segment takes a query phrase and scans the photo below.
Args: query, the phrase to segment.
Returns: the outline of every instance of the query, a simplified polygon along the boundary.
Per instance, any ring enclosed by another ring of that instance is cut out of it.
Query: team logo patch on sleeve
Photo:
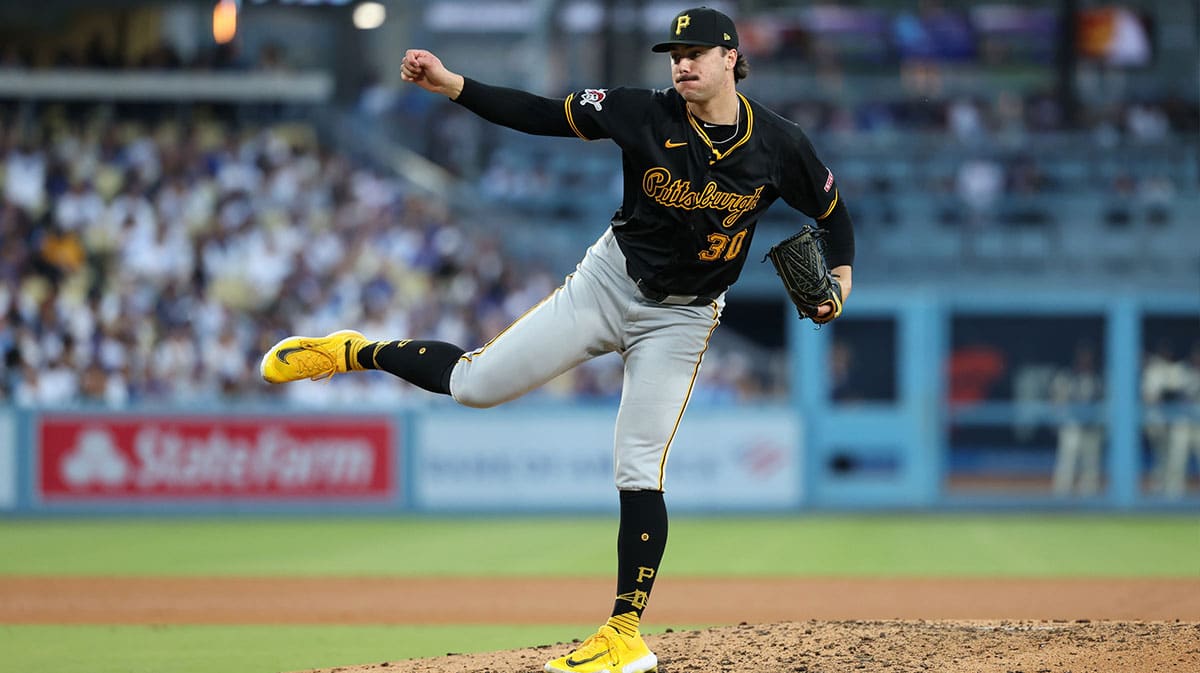
[[[602,111],[602,103],[606,96],[606,89],[585,89],[579,99],[580,105],[592,105],[598,111]]]
[[[824,190],[827,194],[831,189],[834,182],[834,177],[832,174],[831,170],[827,168],[827,179],[824,185]]]

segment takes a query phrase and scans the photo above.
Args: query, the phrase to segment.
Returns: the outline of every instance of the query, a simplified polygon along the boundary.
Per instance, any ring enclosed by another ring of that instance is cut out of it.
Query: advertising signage
[[[398,480],[394,446],[397,433],[392,418],[382,417],[289,418],[285,417],[49,415],[40,415],[36,427],[38,472],[34,489],[42,501],[244,500],[259,501],[389,499],[396,494]]]

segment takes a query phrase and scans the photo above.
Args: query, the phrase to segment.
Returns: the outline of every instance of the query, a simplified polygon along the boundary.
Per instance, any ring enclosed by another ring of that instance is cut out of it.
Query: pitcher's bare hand
[[[403,59],[401,70],[402,79],[416,84],[427,91],[447,96],[452,100],[457,98],[463,87],[463,77],[447,69],[436,55],[426,50],[416,49],[408,49]]]

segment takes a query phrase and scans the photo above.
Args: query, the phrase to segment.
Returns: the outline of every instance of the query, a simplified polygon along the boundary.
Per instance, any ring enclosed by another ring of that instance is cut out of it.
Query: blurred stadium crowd
[[[561,279],[533,260],[515,260],[504,253],[496,237],[475,229],[468,236],[445,203],[417,192],[403,182],[320,146],[308,126],[290,125],[236,129],[221,121],[189,125],[112,120],[92,115],[76,120],[50,114],[30,130],[9,114],[0,125],[0,177],[4,200],[0,218],[0,352],[5,356],[0,398],[24,406],[167,404],[260,399],[270,391],[257,375],[258,357],[281,336],[328,331],[330,325],[354,326],[375,339],[400,338],[417,334],[474,347],[484,342],[558,285]],[[273,390],[297,402],[361,404],[427,399],[383,374],[340,378],[330,386],[296,386]],[[542,394],[608,398],[619,392],[619,368],[602,364],[581,368]],[[729,366],[711,366],[702,396],[732,396],[741,361],[733,358]]]
[[[267,388],[256,374],[260,354],[282,336],[356,326],[372,338],[431,337],[474,348],[559,285],[563,260],[514,255],[503,234],[465,216],[454,204],[319,139],[314,126],[295,122],[235,123],[221,116],[125,115],[120,106],[7,102],[0,109],[0,399],[25,406],[251,401],[273,394],[304,404],[431,403],[384,374],[338,378],[326,385]],[[932,263],[974,263],[961,247],[914,257],[911,241],[952,242],[958,232],[1033,226],[1051,230],[1060,218],[1094,218],[1114,231],[1149,224],[1164,232],[1164,254],[1194,275],[1194,254],[1178,235],[1196,236],[1198,101],[1170,90],[1157,96],[1115,97],[1068,112],[1060,95],[1036,88],[1002,90],[994,96],[938,93],[938,67],[902,68],[900,87],[871,97],[846,74],[854,54],[839,66],[822,45],[808,41],[801,59],[854,95],[802,97],[798,89],[770,89],[772,107],[796,120],[813,136],[848,194],[865,256],[890,241],[905,254],[871,260],[888,273],[890,259],[909,259],[925,272]],[[517,217],[587,218],[577,235],[586,246],[620,198],[619,161],[598,142],[564,154],[536,138],[509,136],[452,105],[373,82],[357,99],[358,120],[408,132],[413,147],[474,186],[489,207],[513,209]],[[130,60],[94,44],[39,60],[12,45],[0,48],[0,69],[289,69],[287,54],[269,41],[248,62],[233,43],[182,56],[165,42]],[[783,354],[752,362],[744,350],[713,343],[695,393],[697,401],[781,398],[787,390]],[[603,357],[539,391],[538,395],[611,398],[620,392],[620,367]],[[748,85],[793,66],[798,53],[755,34],[779,22],[763,20],[747,30],[747,49],[757,51]],[[1048,264],[1078,262],[1080,249],[1063,240],[1036,248]],[[1135,257],[1146,250],[1126,247],[1122,253]],[[954,61],[957,55],[917,55]],[[1070,221],[1054,237],[1078,228]],[[1162,260],[1145,255],[1154,270]]]
[[[59,405],[80,402],[121,406],[135,402],[191,402],[263,395],[256,359],[280,335],[325,329],[329,324],[356,325],[379,339],[419,333],[473,345],[553,288],[556,281],[532,268],[515,275],[492,239],[463,235],[443,204],[409,194],[403,183],[319,147],[305,127],[232,128],[218,121],[188,128],[168,122],[148,124],[107,119],[44,119],[30,130],[9,116],[4,122],[0,150],[4,203],[0,216],[0,350],[6,357],[0,396],[22,405]],[[341,385],[328,389],[351,400],[368,398]]]

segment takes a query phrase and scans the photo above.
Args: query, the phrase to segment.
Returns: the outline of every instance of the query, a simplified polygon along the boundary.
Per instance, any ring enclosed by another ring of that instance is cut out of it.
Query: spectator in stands
[[[3,194],[6,200],[31,215],[39,213],[46,203],[47,158],[37,145],[34,139],[26,137],[18,141],[15,148],[10,151],[4,164],[4,187]]]
[[[981,155],[963,162],[959,167],[956,178],[956,187],[959,198],[967,210],[967,225],[973,229],[990,225],[996,205],[1004,192],[1006,179],[1005,170],[1002,164],[990,157]]]
[[[90,180],[76,178],[70,182],[69,190],[56,198],[53,205],[53,217],[58,226],[67,231],[80,232],[90,223],[99,220],[105,209],[104,200],[96,191]]]
[[[76,273],[83,268],[86,254],[77,232],[68,230],[57,224],[52,224],[42,233],[38,242],[38,253],[37,264],[42,268],[45,275],[53,280],[57,281]]]
[[[1150,103],[1135,103],[1126,107],[1124,123],[1130,137],[1133,141],[1141,143],[1150,143],[1161,142],[1166,139],[1170,131],[1170,125],[1167,116],[1157,105]]]
[[[960,142],[966,144],[972,144],[982,140],[987,135],[986,122],[980,106],[976,100],[964,96],[956,98],[949,103],[946,114],[948,127],[951,135]]]

